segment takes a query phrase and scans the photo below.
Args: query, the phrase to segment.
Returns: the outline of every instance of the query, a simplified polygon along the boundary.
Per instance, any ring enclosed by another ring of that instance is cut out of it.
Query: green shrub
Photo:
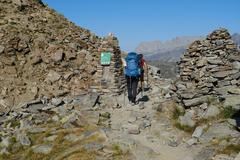
[[[220,116],[226,119],[228,118],[232,118],[234,114],[238,113],[236,112],[238,111],[231,106],[228,106],[226,107],[221,111]]]
[[[175,125],[175,127],[179,129],[189,133],[193,133],[195,129],[195,127],[192,127],[179,124],[181,123],[176,122]]]
[[[224,154],[232,154],[232,153],[236,154],[240,152],[240,144],[236,145],[230,144],[232,145],[227,146],[221,151],[220,152]]]
[[[180,110],[180,109],[176,107],[174,110],[172,117],[174,120],[177,120],[179,117],[184,115],[185,113],[185,112]]]

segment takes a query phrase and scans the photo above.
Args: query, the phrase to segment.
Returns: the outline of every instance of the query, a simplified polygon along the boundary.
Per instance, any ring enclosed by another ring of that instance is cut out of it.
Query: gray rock
[[[10,154],[7,148],[3,148],[0,150],[0,154],[3,155],[3,154],[8,155]]]
[[[143,120],[139,125],[139,127],[142,131],[143,130],[146,128],[151,126],[151,121],[147,120]]]
[[[24,120],[20,120],[20,129],[27,129],[31,128],[31,124],[29,120],[28,120],[22,119]]]
[[[71,60],[76,59],[77,54],[74,52],[65,52],[65,55],[68,60]]]
[[[46,78],[46,81],[49,81],[53,83],[54,82],[58,81],[61,77],[62,76],[58,73],[52,70],[50,71],[49,72]]]
[[[56,115],[52,117],[52,120],[56,122],[60,121],[59,120],[59,117]]]
[[[240,160],[240,152],[235,159],[233,160]]]
[[[8,20],[2,19],[0,21],[0,25],[4,25],[8,23]]]
[[[69,104],[73,102],[74,101],[70,98],[65,97],[64,96],[63,101],[65,104]]]
[[[207,110],[205,116],[204,114],[203,118],[207,119],[211,117],[215,117],[220,113],[220,109],[216,106],[210,105]]]
[[[185,126],[194,127],[196,123],[194,122],[192,118],[194,113],[193,114],[193,110],[187,112],[183,115],[185,116],[180,116],[179,119],[179,123],[183,126]]]
[[[196,138],[193,138],[189,139],[186,143],[190,146],[197,144],[197,142],[198,142]]]
[[[232,95],[234,96],[229,96],[225,97],[224,107],[231,106],[237,110],[240,110],[240,100],[239,95]]]
[[[231,85],[231,81],[229,80],[224,80],[222,81],[218,81],[218,87],[230,86]]]
[[[202,110],[206,110],[208,108],[208,104],[207,103],[203,103],[203,104],[199,106]]]
[[[55,141],[55,139],[59,136],[55,135],[50,136],[43,139],[46,141],[51,142]]]
[[[236,61],[232,63],[234,64],[233,65],[234,69],[240,70],[240,62]],[[1,52],[0,51],[0,53],[1,53]]]
[[[9,147],[10,143],[9,137],[4,137],[6,138],[2,138],[2,140],[0,144],[0,146],[4,148],[5,146],[6,148]]]
[[[48,129],[49,128],[40,128],[37,127],[29,129],[28,133],[29,131],[29,133],[33,133],[33,134],[46,132]]]
[[[43,109],[45,105],[41,103],[37,103],[33,104],[29,104],[27,109],[24,109],[30,112],[31,113],[39,113],[39,111]]]
[[[180,83],[175,86],[180,90],[185,90],[186,88],[186,86]]]
[[[180,144],[177,140],[173,139],[171,140],[169,140],[168,145],[168,146],[175,147],[176,147]]]
[[[203,96],[203,97],[191,99],[189,100],[183,100],[183,102],[186,107],[190,107],[203,104],[203,103],[207,102],[208,99],[207,96]]]
[[[205,126],[198,126],[195,130],[192,135],[193,138],[200,138],[203,133],[203,130],[207,127]]]
[[[98,112],[94,111],[81,111],[81,115],[82,114],[84,119],[87,120],[88,123],[97,125],[99,122],[100,117]]]
[[[199,138],[200,142],[204,143],[209,142],[213,139],[215,138],[219,139],[229,137],[233,137],[240,136],[240,133],[232,128],[232,126],[227,123],[229,122],[226,122],[222,123],[218,123],[214,124],[208,128],[208,130]]]
[[[227,122],[231,125],[235,127],[237,127],[237,123],[235,119],[227,119]]]
[[[205,148],[201,151],[200,151],[194,159],[195,160],[209,160],[213,157],[215,153],[215,149],[211,148]]]
[[[63,55],[63,51],[64,50],[60,49],[58,50],[53,54],[51,58],[52,58],[53,61],[58,62],[62,61],[63,57],[64,53]]]
[[[30,146],[31,144],[31,142],[27,135],[24,133],[19,133],[17,136],[17,140],[19,141],[21,145],[26,146]]]
[[[129,123],[134,123],[135,121],[136,123],[137,117],[133,115],[132,114],[128,120]]]
[[[4,52],[5,47],[1,45],[0,46],[0,54]]]
[[[58,98],[53,98],[51,101],[51,102],[54,106],[58,106],[62,104],[63,104],[63,103],[62,99]]]
[[[139,109],[141,109],[141,110],[145,108],[145,106],[143,102],[140,102],[139,105]]]
[[[41,145],[37,145],[32,147],[33,152],[36,153],[44,154],[48,154],[52,151],[53,145],[51,144],[45,144]]]
[[[189,92],[183,92],[182,94],[181,92],[181,97],[185,99],[193,99],[196,94],[197,93]]]
[[[222,65],[223,63],[221,59],[207,59],[208,63],[212,65]]]
[[[37,56],[32,57],[31,62],[32,65],[34,65],[38,64],[42,62],[42,60],[41,56],[35,55]]]
[[[140,130],[138,125],[128,124],[126,125],[124,125],[122,126],[125,131],[126,129],[128,133],[131,134],[140,134]]]
[[[64,139],[71,142],[76,142],[83,139],[84,137],[82,136],[78,136],[74,134],[69,134],[65,136]]]
[[[73,99],[73,104],[76,104],[81,106],[88,110],[94,107],[95,107],[96,104],[99,104],[99,98],[100,98],[99,94],[94,92],[91,92],[89,93],[76,96],[74,100]]]
[[[49,104],[41,109],[44,111],[47,111],[52,109],[56,107],[57,106]]]
[[[84,144],[83,148],[87,151],[92,152],[93,151],[97,151],[103,149],[104,146],[102,144],[94,142],[91,143],[85,144]]]
[[[240,95],[240,88],[235,88],[227,91],[229,92],[227,93],[238,95]]]
[[[214,78],[224,78],[228,76],[239,72],[238,70],[232,70],[230,71],[223,71],[215,72],[213,75]]]

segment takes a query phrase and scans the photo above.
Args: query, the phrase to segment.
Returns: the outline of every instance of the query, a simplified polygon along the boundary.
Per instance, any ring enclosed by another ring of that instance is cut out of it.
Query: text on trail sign
[[[101,55],[101,65],[110,65],[111,59],[111,53],[109,52],[102,52]]]

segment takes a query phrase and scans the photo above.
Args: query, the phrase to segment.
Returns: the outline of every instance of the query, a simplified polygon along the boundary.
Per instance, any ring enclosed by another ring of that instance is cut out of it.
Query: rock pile
[[[55,98],[50,101],[47,100],[43,101],[37,100],[26,103],[13,110],[6,115],[0,117],[0,159],[39,159],[43,158],[52,159],[56,157],[63,157],[55,159],[63,159],[71,154],[73,154],[77,151],[80,152],[83,148],[92,155],[94,150],[94,153],[106,146],[105,145],[106,136],[104,131],[98,126],[103,120],[107,121],[110,117],[103,117],[104,113],[101,114],[97,111],[93,111],[92,108],[97,101],[97,97],[93,95],[83,95],[81,96],[77,96],[72,99],[67,98],[61,99]],[[85,108],[79,107],[84,104]],[[83,99],[89,100],[84,102]]]
[[[205,40],[197,41],[193,42],[189,47],[186,52],[181,59],[179,64],[180,70],[180,78],[171,89],[174,90],[174,94],[177,101],[182,103],[187,108],[200,105],[209,101],[209,96],[217,97],[221,101],[225,101],[226,105],[231,105],[235,107],[240,105],[239,97],[240,93],[240,53],[237,47],[231,39],[230,35],[226,29],[219,29],[208,35]]]
[[[119,58],[121,53],[116,38],[112,36],[101,38],[93,34],[88,30],[78,27],[51,9],[44,5],[41,1],[31,0],[0,0],[0,52],[0,109],[8,108],[20,103],[32,100],[46,96],[49,98],[62,96],[69,93],[75,95],[82,91],[89,91],[90,86],[100,86],[101,79],[105,76],[101,73],[103,69],[100,65],[100,53],[103,51],[111,51],[113,60],[110,66],[110,77],[105,88],[111,92],[117,92],[121,85],[122,81],[115,78],[122,74],[121,67],[121,63]]]

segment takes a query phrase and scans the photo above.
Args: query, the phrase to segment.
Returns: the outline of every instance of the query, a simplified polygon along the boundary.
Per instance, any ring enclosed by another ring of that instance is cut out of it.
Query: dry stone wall
[[[110,52],[111,54],[111,61],[110,65],[104,66],[100,64],[100,60],[98,60],[99,63],[97,68],[97,72],[94,79],[95,79],[94,84],[90,87],[91,89],[101,93],[111,93],[115,95],[120,93],[122,92],[125,85],[125,80],[123,72],[123,67],[121,59],[121,50],[120,50],[117,38],[111,35],[105,38],[104,37],[104,42],[102,44],[99,49],[99,52]]]
[[[186,107],[191,107],[199,105],[209,101],[209,96],[212,96],[218,98],[218,100],[224,102],[233,100],[237,103],[233,103],[234,107],[240,105],[240,101],[236,101],[240,96],[240,53],[237,47],[231,39],[229,32],[225,29],[218,29],[213,32],[207,36],[206,40],[197,41],[193,42],[189,47],[181,59],[179,63],[180,71],[180,77],[178,81],[172,86],[172,90],[174,91],[173,96],[177,101],[181,103]]]

